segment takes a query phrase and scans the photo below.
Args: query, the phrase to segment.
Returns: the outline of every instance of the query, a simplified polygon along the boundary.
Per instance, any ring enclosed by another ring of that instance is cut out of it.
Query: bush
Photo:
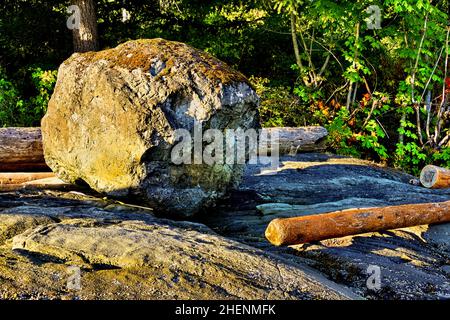
[[[310,121],[308,113],[302,105],[300,99],[292,93],[290,87],[283,85],[272,85],[270,79],[265,78],[251,76],[250,81],[256,90],[257,94],[261,97],[260,109],[261,125],[265,127],[292,126],[300,126],[305,125]]]
[[[8,80],[3,70],[0,69],[0,127],[10,126],[18,123],[19,114],[18,110],[22,107],[23,101],[19,98],[17,90],[13,83]]]
[[[30,68],[31,78],[34,85],[34,95],[27,99],[23,99],[19,92],[16,85],[7,79],[4,71],[0,70],[0,127],[15,126],[40,126],[40,120],[47,110],[47,105],[53,91],[56,80],[57,70],[44,70],[38,68]]]

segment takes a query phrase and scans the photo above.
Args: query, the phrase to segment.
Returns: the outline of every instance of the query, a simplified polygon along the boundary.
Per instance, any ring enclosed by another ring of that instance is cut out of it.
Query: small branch
[[[387,138],[390,139],[390,137],[388,133],[380,121],[376,118],[375,119],[382,129],[386,135]]]
[[[417,131],[420,144],[422,146],[424,145],[423,140],[421,124],[420,115],[420,108],[418,104],[416,103],[414,106],[416,113],[416,119]]]
[[[313,82],[316,88],[317,87],[317,83],[315,71],[315,67],[312,61],[311,52],[308,52],[307,45],[302,32],[300,32],[300,36],[302,45],[303,45],[304,51],[307,57],[308,61],[309,72],[312,84]]]
[[[358,88],[358,83],[355,83],[355,87],[353,93],[352,101],[352,105],[354,105],[356,101],[356,96]]]
[[[443,46],[440,51],[440,53],[433,68],[432,73],[431,73],[429,78],[426,84],[423,92],[421,96],[419,101],[423,101],[423,98],[432,79],[433,75],[434,75],[440,60],[442,56],[442,53],[445,47],[446,46]]]
[[[329,54],[328,54],[322,67],[320,71],[319,72],[318,77],[321,77],[325,71],[329,63],[331,55]]]
[[[363,77],[364,83],[367,91],[370,95],[371,96],[372,96],[372,92],[371,91],[368,83],[365,77]]]
[[[364,128],[367,124],[371,117],[373,113],[373,112],[378,104],[378,100],[374,100],[372,104],[371,110],[370,111],[362,126]]]
[[[406,120],[406,113],[404,112],[403,111],[400,122],[400,127],[404,128],[403,124]],[[403,144],[404,142],[404,133],[400,133],[399,136],[398,144],[399,142],[399,144]]]
[[[424,25],[424,29],[419,46],[417,55],[415,63],[413,70],[411,81],[411,100],[414,105],[416,103],[414,95],[415,85],[414,87],[415,81],[415,77],[417,70],[420,58],[421,52],[426,34],[427,30],[428,18],[428,13],[427,13],[425,18]]]
[[[436,143],[438,140],[441,133],[441,127],[443,123],[442,116],[446,102],[446,86],[447,70],[448,66],[449,50],[449,44],[450,28],[448,25],[447,28],[446,41],[445,46],[446,54],[444,70],[444,76],[442,90],[442,98],[441,103],[439,106],[437,114],[437,123],[435,127],[435,131],[434,142]]]
[[[355,36],[355,45],[353,63],[353,67],[356,71],[357,64],[356,66],[358,55],[358,45],[360,33],[360,24],[359,21],[356,25]],[[353,82],[351,80],[349,90],[347,97],[347,101],[346,106],[347,110],[350,110],[351,99],[352,99]]]
[[[425,131],[426,129],[427,138],[428,142],[431,142],[430,135],[430,131],[431,113],[431,92],[429,89],[427,94],[426,101],[426,107],[427,115],[426,126]]]
[[[347,81],[343,86],[338,88],[334,91],[333,92],[330,96],[326,101],[325,104],[327,104],[337,92],[339,92],[345,89],[349,83],[349,81]]]
[[[303,68],[303,65],[301,60],[300,53],[298,45],[298,41],[296,31],[296,18],[295,13],[291,13],[291,33],[294,51],[295,56],[297,65],[300,71],[301,72]]]
[[[448,134],[439,142],[438,146],[439,148],[443,146],[443,145],[449,141],[450,137],[450,133]]]

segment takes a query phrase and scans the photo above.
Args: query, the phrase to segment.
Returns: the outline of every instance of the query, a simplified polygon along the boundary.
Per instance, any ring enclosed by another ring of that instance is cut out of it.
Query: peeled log
[[[4,185],[19,184],[20,184],[36,180],[44,179],[49,178],[54,178],[56,177],[54,173],[50,172],[18,172],[16,173],[0,173],[0,186]]]
[[[431,165],[427,165],[422,169],[420,177],[420,181],[424,187],[433,189],[446,188],[450,188],[450,170],[436,166]]]
[[[299,244],[365,233],[437,223],[450,222],[450,201],[438,203],[412,204],[386,207],[355,209],[351,209],[316,215],[305,216],[282,219],[276,219],[270,222],[265,232],[266,238],[273,244],[278,246]]]
[[[43,152],[41,131],[40,128],[0,128],[0,171],[44,171],[49,169],[45,163]]]
[[[44,171],[49,169],[45,162],[43,154],[42,139],[40,128],[0,128],[0,172],[39,171]],[[326,148],[323,138],[328,134],[325,128],[318,126],[312,126],[308,127],[286,127],[264,128],[263,130],[267,132],[270,141],[271,134],[276,131],[279,137],[279,148],[280,154],[294,154],[298,152],[304,152],[321,151]],[[268,150],[261,148],[259,153],[266,153],[270,151],[270,143],[267,143]]]
[[[260,142],[259,153],[264,154],[270,153],[270,140],[271,136],[274,132],[278,134],[279,142],[279,151],[280,155],[290,154],[294,155],[299,152],[316,152],[325,150],[326,146],[323,138],[325,138],[328,134],[327,130],[320,126],[309,126],[305,127],[282,127],[266,128],[262,129],[268,135],[262,134]],[[268,141],[263,138],[267,137]],[[262,147],[267,146],[267,149]]]
[[[72,190],[82,189],[79,187],[74,185],[68,184],[53,176],[49,176],[51,177],[28,181],[22,183],[0,184],[0,192],[7,192],[23,190],[37,190],[35,189],[43,190],[41,189],[50,190],[65,190],[74,189]]]

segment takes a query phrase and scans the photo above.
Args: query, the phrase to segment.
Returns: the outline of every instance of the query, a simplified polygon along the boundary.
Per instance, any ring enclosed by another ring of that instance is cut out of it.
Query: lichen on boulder
[[[242,164],[174,164],[171,160],[171,151],[177,141],[175,131],[179,129],[193,130],[195,123],[200,123],[204,129],[247,129],[257,127],[259,122],[257,110],[259,99],[243,75],[211,56],[186,44],[158,39],[130,41],[112,49],[73,55],[60,66],[56,86],[42,124],[44,153],[47,164],[61,179],[71,183],[84,182],[97,191],[120,197],[136,197],[163,211],[185,215],[190,215],[211,204],[225,193],[228,187],[239,181],[243,168]]]

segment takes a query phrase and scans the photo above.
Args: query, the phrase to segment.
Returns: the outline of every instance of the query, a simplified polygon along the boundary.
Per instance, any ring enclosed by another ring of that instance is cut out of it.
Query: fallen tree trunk
[[[37,180],[48,178],[54,178],[56,177],[54,173],[50,172],[28,172],[6,173],[1,173],[0,171],[0,185],[3,185],[20,184],[32,181]]]
[[[80,189],[80,187],[66,183],[55,177],[50,177],[18,183],[0,184],[0,192],[7,192],[23,190],[33,190],[37,189],[56,190],[66,190],[71,189],[76,190]]]
[[[40,128],[0,128],[0,171],[15,171],[44,171],[49,169],[45,163],[43,152],[41,131]]]
[[[285,155],[287,154],[294,155],[300,152],[313,152],[322,151],[326,149],[324,138],[329,134],[325,128],[318,126],[310,126],[308,127],[282,127],[266,128],[262,129],[263,133],[260,142],[259,153],[265,155],[270,154],[271,142],[271,137],[274,133],[278,135],[279,143],[279,151],[280,155]]]
[[[42,138],[40,128],[0,128],[0,172],[41,171],[49,170],[43,155]],[[326,147],[323,138],[327,136],[328,132],[325,128],[318,126],[313,126],[309,127],[286,127],[266,128],[262,129],[267,133],[268,141],[263,138],[260,142],[259,154],[270,154],[270,137],[275,131],[278,135],[279,139],[279,149],[280,155],[286,154],[290,154],[294,155],[299,152],[323,151]]]
[[[358,234],[429,224],[446,222],[450,222],[450,201],[438,203],[412,204],[373,208],[355,209],[351,209],[322,214],[272,220],[265,231],[266,238],[273,244],[278,246],[285,245],[292,245]]]
[[[436,166],[430,165],[426,165],[422,170],[420,176],[420,181],[424,187],[433,189],[446,188],[450,188],[450,170]]]

